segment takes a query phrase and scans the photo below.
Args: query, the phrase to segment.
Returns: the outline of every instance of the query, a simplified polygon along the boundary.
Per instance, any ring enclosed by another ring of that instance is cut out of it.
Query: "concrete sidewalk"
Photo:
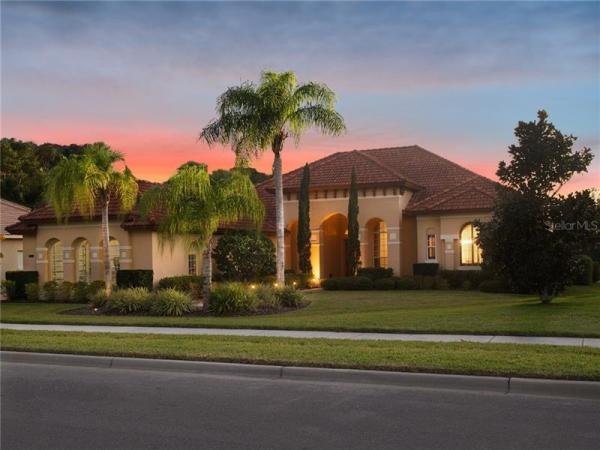
[[[372,333],[350,332],[282,330],[242,329],[214,328],[155,327],[131,326],[70,325],[48,324],[23,324],[1,323],[0,329],[42,331],[92,332],[115,333],[133,333],[179,335],[211,335],[234,336],[277,337],[324,339],[377,340],[443,342],[509,343],[518,344],[552,345],[600,348],[600,338],[543,337],[527,336],[432,334],[384,333]]]

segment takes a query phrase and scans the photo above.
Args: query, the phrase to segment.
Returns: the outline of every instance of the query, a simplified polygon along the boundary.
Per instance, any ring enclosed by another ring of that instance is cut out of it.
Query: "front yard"
[[[97,316],[60,314],[67,310],[82,307],[74,304],[47,304],[5,303],[0,306],[0,321],[9,323],[76,324],[205,327],[315,330],[432,333],[483,334],[600,337],[600,283],[590,287],[576,286],[569,288],[565,295],[556,299],[549,305],[541,305],[535,296],[525,296],[483,293],[476,291],[435,290],[431,291],[317,291],[306,294],[311,305],[300,310],[281,314],[248,316],[212,317],[195,316],[183,317],[121,316]]]

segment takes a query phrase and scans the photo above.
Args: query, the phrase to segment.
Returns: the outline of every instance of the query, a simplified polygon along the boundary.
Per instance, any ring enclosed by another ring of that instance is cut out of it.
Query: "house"
[[[30,209],[21,205],[4,199],[0,199],[0,279],[4,280],[6,271],[23,270],[23,236],[19,234],[14,234],[6,230],[6,227],[16,222],[19,216],[29,213]]]
[[[474,220],[488,220],[494,203],[496,183],[418,146],[410,146],[335,153],[310,164],[311,174],[310,214],[313,270],[315,277],[322,279],[346,274],[345,249],[347,238],[347,213],[351,171],[355,167],[359,189],[359,217],[362,266],[389,267],[397,274],[411,274],[414,262],[437,263],[443,268],[471,270],[480,268],[481,253],[475,241],[477,232],[473,225]],[[98,209],[92,222],[74,213],[67,223],[58,223],[51,207],[43,207],[21,216],[18,223],[8,227],[10,232],[23,235],[24,270],[38,270],[42,282],[50,280],[89,281],[103,278],[103,261]],[[199,273],[201,254],[187,249],[183,242],[162,246],[157,233],[158,215],[143,221],[136,210],[120,216],[117,203],[110,205],[110,261],[115,269],[153,269],[155,281],[166,276]],[[297,270],[298,262],[296,247],[298,199],[302,168],[283,175],[284,211],[286,230],[286,269]],[[267,210],[262,230],[273,239],[275,234],[275,208],[273,179],[256,186]],[[138,181],[140,193],[152,187],[152,182]]]

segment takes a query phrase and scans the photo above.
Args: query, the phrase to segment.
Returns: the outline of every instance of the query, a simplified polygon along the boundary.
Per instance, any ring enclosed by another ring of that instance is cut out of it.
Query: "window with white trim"
[[[435,260],[436,258],[436,235],[434,234],[428,234],[427,237],[427,259],[430,260]]]
[[[189,254],[188,257],[188,274],[191,275],[197,275],[197,259],[196,254]]]

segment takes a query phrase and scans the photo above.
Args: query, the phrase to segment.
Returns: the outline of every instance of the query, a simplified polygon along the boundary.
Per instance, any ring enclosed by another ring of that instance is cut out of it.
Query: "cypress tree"
[[[310,171],[309,166],[307,163],[304,168],[301,183],[299,198],[298,209],[297,248],[299,260],[299,268],[302,273],[307,274],[312,274],[311,255],[311,236],[309,210],[310,210],[309,190],[310,180]]]
[[[356,276],[360,262],[360,245],[358,215],[359,211],[358,200],[358,188],[356,180],[356,174],[354,168],[352,170],[349,201],[348,206],[348,237],[346,261],[349,276]]]

